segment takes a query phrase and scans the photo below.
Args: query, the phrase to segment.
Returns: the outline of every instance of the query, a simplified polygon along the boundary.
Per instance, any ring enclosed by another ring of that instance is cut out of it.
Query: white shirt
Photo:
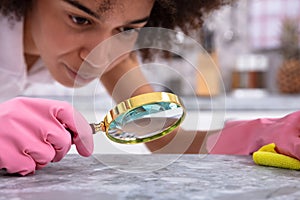
[[[0,102],[17,96],[22,95],[35,83],[44,84],[55,83],[49,72],[44,65],[41,59],[40,59],[34,64],[29,72],[27,72],[27,67],[25,61],[24,55],[23,40],[23,20],[18,21],[10,20],[7,18],[0,15],[0,25],[1,29],[0,34]]]

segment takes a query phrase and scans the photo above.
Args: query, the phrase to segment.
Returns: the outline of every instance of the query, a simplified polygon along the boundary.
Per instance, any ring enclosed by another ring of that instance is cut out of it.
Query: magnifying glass
[[[174,94],[165,92],[153,92],[136,96],[128,99],[120,103],[108,112],[103,121],[99,123],[90,124],[94,134],[98,132],[105,132],[108,138],[115,142],[125,144],[134,144],[148,142],[159,138],[168,134],[181,124],[185,116],[185,109],[178,96]]]

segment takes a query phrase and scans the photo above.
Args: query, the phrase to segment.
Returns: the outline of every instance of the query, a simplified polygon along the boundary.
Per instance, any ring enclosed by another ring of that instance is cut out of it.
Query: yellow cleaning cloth
[[[275,149],[276,145],[273,143],[261,147],[258,151],[256,151],[253,155],[253,159],[256,164],[261,165],[274,167],[290,169],[296,170],[300,170],[300,161],[294,158],[278,153],[277,153]]]

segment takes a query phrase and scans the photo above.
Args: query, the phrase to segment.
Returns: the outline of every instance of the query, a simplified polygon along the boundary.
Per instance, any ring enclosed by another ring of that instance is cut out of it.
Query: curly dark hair
[[[174,30],[175,29],[181,30],[183,32],[188,35],[191,31],[200,29],[204,21],[204,17],[212,11],[217,9],[222,6],[231,2],[230,0],[155,0],[155,2],[148,22],[145,27],[160,27]],[[22,18],[27,11],[31,6],[33,0],[0,0],[0,12],[4,15],[18,20]],[[152,51],[146,49],[142,51],[142,56],[144,59],[151,58],[153,53]],[[168,52],[164,55],[167,56]]]
[[[18,20],[22,18],[26,12],[31,6],[32,1],[30,0],[23,1],[21,0],[0,0],[0,12],[5,16],[7,16],[13,18],[18,19]]]

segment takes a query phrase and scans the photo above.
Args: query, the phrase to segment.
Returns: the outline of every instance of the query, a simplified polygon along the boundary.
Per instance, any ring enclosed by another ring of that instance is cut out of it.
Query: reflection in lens
[[[155,103],[147,104],[128,111],[118,116],[110,125],[108,131],[108,135],[118,140],[129,141],[140,140],[154,136],[162,132],[167,130],[175,124],[182,118],[184,112],[183,108],[178,105],[174,103],[166,102],[157,102]]]

